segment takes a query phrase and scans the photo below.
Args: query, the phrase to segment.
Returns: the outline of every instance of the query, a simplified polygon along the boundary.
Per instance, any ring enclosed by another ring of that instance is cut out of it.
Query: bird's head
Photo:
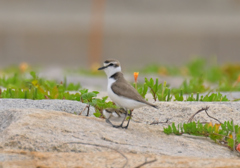
[[[103,66],[104,67],[101,67],[97,70],[104,70],[106,74],[108,77],[108,78],[114,74],[118,72],[121,72],[121,68],[120,64],[118,60],[109,59],[109,60],[104,61]]]

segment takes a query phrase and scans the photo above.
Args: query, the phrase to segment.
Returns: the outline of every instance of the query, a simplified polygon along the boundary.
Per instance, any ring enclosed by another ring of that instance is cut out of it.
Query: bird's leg
[[[126,118],[127,117],[127,111],[125,111],[126,113],[124,113],[125,115],[125,116],[121,124],[120,125],[116,125],[112,124],[112,122],[108,119],[110,118],[106,119],[106,122],[110,124],[115,128],[123,127],[122,126]],[[121,110],[122,110],[122,109],[121,108]],[[117,114],[118,114],[118,113],[117,112]],[[119,114],[119,116],[120,116],[120,115]]]
[[[127,125],[125,127],[121,127],[127,129],[129,125],[132,115],[132,111],[134,110],[130,110],[130,114],[127,113],[129,117]],[[124,118],[124,120],[125,120],[125,119]]]
[[[119,114],[118,110],[115,110],[115,112],[118,116],[119,118],[120,116],[120,112]]]
[[[115,128],[123,127],[122,126],[123,123],[119,124],[121,125],[116,125],[112,124],[112,122],[108,119],[106,119],[106,122],[113,126]]]
[[[128,115],[128,111],[122,108],[121,107],[120,111],[116,110],[115,112],[120,116],[120,112],[121,113],[125,115],[123,120],[121,124],[119,125],[114,125],[109,119],[112,117],[107,118],[106,121],[108,123],[114,127],[115,128],[120,128],[118,127],[126,128],[122,126],[124,125],[123,124],[126,119],[126,118]]]

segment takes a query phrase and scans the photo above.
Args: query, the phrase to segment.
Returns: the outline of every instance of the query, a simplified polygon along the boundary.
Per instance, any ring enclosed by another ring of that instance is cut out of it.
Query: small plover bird
[[[130,121],[130,117],[129,119],[126,127],[123,127],[123,124],[126,118],[127,114],[127,110],[130,110],[130,116],[131,118],[131,113],[133,109],[141,107],[147,105],[157,108],[157,106],[146,101],[137,91],[133,86],[126,81],[121,71],[121,67],[119,61],[111,59],[108,59],[110,60],[106,60],[103,64],[103,67],[102,67],[97,70],[104,70],[107,76],[108,80],[108,84],[107,89],[108,95],[113,102],[118,106],[124,109],[126,113],[119,113],[124,114],[125,114],[125,116],[121,124],[122,125],[117,126],[112,124],[109,120],[109,118],[108,117],[106,121],[112,125],[113,127],[117,127],[128,128],[129,123]],[[116,113],[116,111],[112,110],[110,111]]]

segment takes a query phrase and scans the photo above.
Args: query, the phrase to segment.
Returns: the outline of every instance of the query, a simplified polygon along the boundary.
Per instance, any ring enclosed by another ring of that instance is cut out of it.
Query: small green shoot
[[[175,94],[175,100],[173,101],[183,101],[184,100],[183,95],[183,91],[181,89],[180,94]]]
[[[201,136],[208,137],[215,142],[219,144],[227,145],[229,148],[233,150],[233,146],[237,146],[240,142],[240,126],[236,125],[234,125],[235,129],[235,133],[236,137],[234,145],[233,134],[233,122],[227,121],[226,121],[222,124],[215,124],[213,127],[212,123],[201,124],[198,120],[197,124],[196,122],[194,122],[179,124],[176,128],[175,123],[173,123],[164,129],[164,133],[168,135],[171,134],[180,135],[184,134],[188,134],[197,136]]]

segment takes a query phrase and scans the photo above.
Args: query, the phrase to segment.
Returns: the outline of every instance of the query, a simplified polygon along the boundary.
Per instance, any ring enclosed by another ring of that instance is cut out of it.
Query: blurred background
[[[126,68],[142,66],[153,63],[163,64],[180,65],[185,63],[192,57],[197,56],[206,58],[215,57],[218,63],[221,64],[228,62],[240,62],[240,0],[200,0],[196,1],[192,0],[183,0],[179,1],[173,0],[84,0],[73,0],[69,1],[55,0],[40,0],[36,1],[22,0],[0,0],[0,67],[5,67],[14,64],[18,64],[22,62],[26,62],[32,65],[68,67],[78,67],[87,68],[108,58],[114,58],[119,60]]]

